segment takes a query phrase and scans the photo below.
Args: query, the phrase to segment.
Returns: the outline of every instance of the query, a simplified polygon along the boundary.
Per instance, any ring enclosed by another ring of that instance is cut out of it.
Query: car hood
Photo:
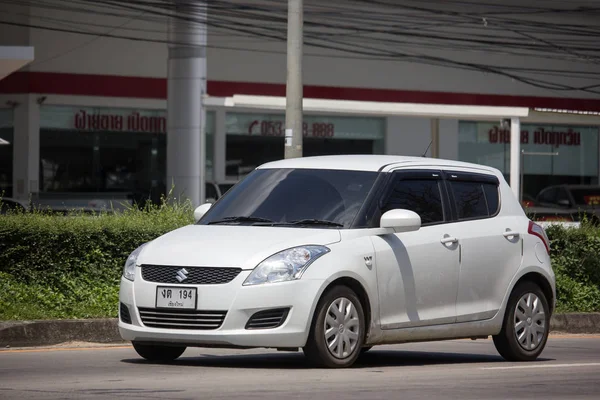
[[[304,245],[327,245],[341,241],[340,231],[336,229],[321,229],[286,227],[243,226],[221,225],[189,225],[167,233],[148,243],[143,249],[138,257],[138,265],[145,264],[187,266],[226,267],[238,267],[244,269],[252,269],[264,259],[279,251],[292,247]]]

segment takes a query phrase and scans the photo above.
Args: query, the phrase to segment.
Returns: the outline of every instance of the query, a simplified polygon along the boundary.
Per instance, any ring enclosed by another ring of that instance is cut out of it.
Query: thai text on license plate
[[[196,288],[166,287],[158,286],[156,294],[156,308],[192,309],[196,309],[197,290]]]

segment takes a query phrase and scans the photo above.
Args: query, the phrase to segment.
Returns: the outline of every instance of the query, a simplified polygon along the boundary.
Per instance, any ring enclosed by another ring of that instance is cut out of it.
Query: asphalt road
[[[600,336],[577,337],[573,336],[552,336],[540,360],[532,363],[511,363],[503,361],[497,354],[490,340],[465,340],[376,347],[362,357],[354,368],[342,370],[314,369],[307,365],[301,353],[286,353],[264,350],[188,349],[178,361],[169,365],[150,364],[139,358],[132,348],[127,346],[87,348],[15,349],[0,350],[0,399],[245,399],[362,399],[462,399],[600,399]]]

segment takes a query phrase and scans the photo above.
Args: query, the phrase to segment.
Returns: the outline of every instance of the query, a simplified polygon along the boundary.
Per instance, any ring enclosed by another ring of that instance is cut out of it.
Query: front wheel
[[[144,344],[133,342],[132,344],[135,350],[140,356],[149,361],[156,362],[166,362],[173,361],[182,355],[186,349],[186,347],[176,346],[168,346],[154,345]]]
[[[523,282],[514,289],[509,299],[502,329],[499,334],[493,337],[494,345],[501,356],[509,361],[533,361],[541,354],[546,344],[549,335],[550,315],[547,299],[539,287],[531,282]]]
[[[303,350],[306,356],[317,365],[332,368],[341,368],[351,366],[359,356],[364,342],[365,332],[365,320],[363,308],[357,295],[349,288],[345,286],[335,286],[322,297],[318,304],[306,346]]]

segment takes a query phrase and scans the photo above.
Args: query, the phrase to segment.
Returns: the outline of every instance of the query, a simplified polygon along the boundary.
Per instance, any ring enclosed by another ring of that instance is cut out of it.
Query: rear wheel
[[[493,337],[495,347],[502,357],[509,361],[533,361],[541,354],[546,344],[549,332],[550,314],[547,300],[544,294],[538,286],[531,282],[523,282],[515,287],[509,299],[502,329],[500,333]]]
[[[174,361],[183,354],[187,347],[175,346],[167,346],[155,345],[143,344],[135,342],[131,342],[135,350],[140,356],[149,361],[158,362],[165,362]]]
[[[303,350],[305,354],[311,361],[319,366],[334,368],[350,367],[356,360],[361,352],[365,334],[365,320],[363,308],[357,295],[349,288],[345,286],[335,286],[324,295],[319,302],[306,346]]]

